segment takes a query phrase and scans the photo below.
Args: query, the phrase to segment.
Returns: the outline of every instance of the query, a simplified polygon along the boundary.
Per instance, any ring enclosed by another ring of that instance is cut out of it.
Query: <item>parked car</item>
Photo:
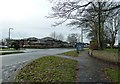
[[[0,48],[8,48],[8,46],[6,46],[0,45]]]

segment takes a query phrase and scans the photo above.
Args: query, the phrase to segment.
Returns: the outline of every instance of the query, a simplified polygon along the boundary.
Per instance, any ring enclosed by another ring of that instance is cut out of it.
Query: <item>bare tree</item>
[[[62,40],[60,41],[64,40],[64,38],[63,34],[58,34],[57,36],[57,40]]]
[[[78,38],[78,34],[74,33],[70,34],[69,34],[67,38],[67,40],[70,44],[75,45],[76,41],[77,43]]]
[[[55,39],[57,39],[57,33],[55,31],[51,33],[50,36]]]
[[[116,36],[118,32],[118,31],[120,28],[120,20],[118,15],[115,16],[112,16],[112,17],[108,19],[109,20],[105,22],[107,22],[105,28],[106,26],[106,33],[109,40],[109,42],[111,46],[112,49],[115,43]]]
[[[55,22],[56,23],[52,26],[56,26],[60,24],[61,24],[70,19],[72,20],[76,20],[76,21],[78,20],[80,22],[79,25],[84,25],[84,21],[88,27],[89,24],[89,27],[95,28],[97,32],[97,39],[99,46],[100,49],[104,48],[103,47],[104,31],[104,25],[103,27],[105,20],[106,19],[104,18],[109,17],[109,13],[113,10],[120,8],[120,4],[119,3],[115,4],[111,2],[99,2],[99,0],[97,2],[96,0],[91,2],[86,2],[83,4],[80,3],[84,1],[82,0],[59,0],[61,1],[56,0],[52,0],[53,3],[54,1],[54,6],[52,8],[53,12],[54,13],[50,15],[50,17],[59,19],[61,21]],[[86,17],[86,13],[88,16],[88,14],[92,15],[90,14],[95,14],[92,18],[94,19],[87,19]],[[90,7],[92,8],[89,8]]]
[[[81,28],[84,27],[86,30],[86,28],[89,29],[89,33],[88,36],[92,38],[90,39],[96,40],[99,45],[100,43],[103,48],[105,44],[104,40],[105,40],[104,36],[105,32],[104,29],[105,31],[104,25],[105,21],[110,18],[118,14],[119,13],[119,9],[115,10],[113,12],[113,10],[105,12],[103,10],[100,15],[101,17],[100,19],[98,16],[98,12],[94,11],[95,12],[86,11],[88,12],[83,14],[83,19],[82,17],[80,21],[76,21],[76,20],[70,22],[68,25],[70,25],[74,26],[74,25]],[[112,5],[116,5],[117,4],[109,3],[103,2],[105,3],[101,3],[101,10],[105,9],[106,8],[112,4]],[[93,6],[91,6],[86,10],[94,10]],[[99,23],[98,18],[101,20],[100,23],[99,25]],[[99,26],[100,24],[101,29],[99,29]]]
[[[59,40],[64,40],[64,38],[63,34],[59,34],[55,32],[53,32],[49,35],[53,38]]]

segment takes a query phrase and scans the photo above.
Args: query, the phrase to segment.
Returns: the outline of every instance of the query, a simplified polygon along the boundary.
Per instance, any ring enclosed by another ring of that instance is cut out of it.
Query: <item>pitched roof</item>
[[[45,41],[48,40],[57,40],[55,39],[50,37],[46,37],[39,40]]]

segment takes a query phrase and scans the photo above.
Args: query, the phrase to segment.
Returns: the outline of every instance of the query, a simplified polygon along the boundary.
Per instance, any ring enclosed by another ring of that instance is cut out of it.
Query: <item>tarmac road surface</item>
[[[72,50],[74,49],[69,49],[59,48],[56,48],[52,49],[27,49],[23,51],[27,53],[12,54],[6,55],[2,55],[1,54],[0,59],[2,59],[2,63],[0,60],[1,63],[0,64],[2,64],[0,68],[3,68],[1,69],[0,70],[2,70],[2,72],[1,71],[0,74],[2,73],[2,78],[1,77],[0,75],[0,79],[2,79],[2,81],[5,82],[13,82],[9,80],[10,76],[21,66],[25,63],[32,60],[39,58],[44,56],[53,55],[65,52]]]

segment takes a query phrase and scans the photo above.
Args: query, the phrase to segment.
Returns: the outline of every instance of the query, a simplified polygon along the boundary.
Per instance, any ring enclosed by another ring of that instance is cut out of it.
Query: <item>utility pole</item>
[[[83,28],[81,26],[81,43],[83,43]]]
[[[10,48],[10,38],[11,40],[10,36],[11,32],[10,31],[14,29],[13,28],[9,28],[9,34],[8,41],[8,45]]]

